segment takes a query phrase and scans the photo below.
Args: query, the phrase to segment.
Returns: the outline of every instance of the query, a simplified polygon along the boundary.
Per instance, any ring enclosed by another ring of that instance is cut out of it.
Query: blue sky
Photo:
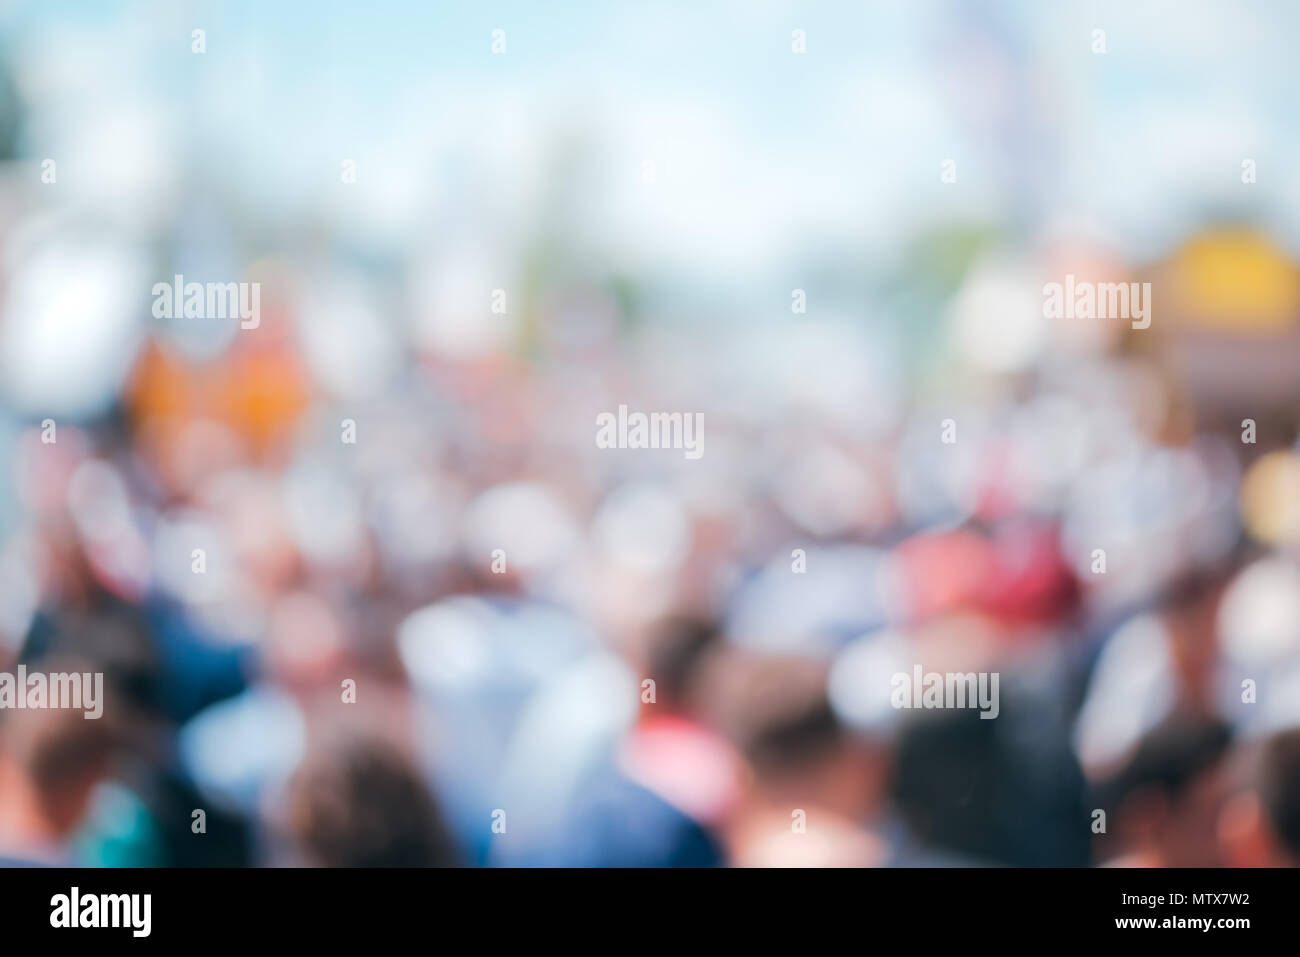
[[[48,0],[0,12],[0,36],[38,116],[23,141],[32,156],[64,155],[89,167],[95,151],[113,151],[118,166],[153,184],[215,182],[270,221],[323,217],[381,241],[408,244],[431,219],[473,220],[485,243],[526,230],[547,202],[562,204],[569,227],[632,269],[688,270],[694,266],[746,281],[812,249],[883,251],[934,221],[1081,222],[1134,255],[1156,254],[1209,214],[1225,209],[1272,226],[1292,244],[1300,201],[1297,77],[1290,45],[1300,19],[1295,5],[1281,2],[895,3],[302,3],[261,0],[95,4]],[[1256,158],[1266,190],[1243,194],[1235,171],[1244,157]],[[359,163],[358,191],[343,201],[334,187],[342,157]],[[957,188],[939,189],[939,164],[950,157],[959,165]],[[557,201],[555,167],[568,162],[573,181]],[[189,30],[207,30],[207,54],[190,54]],[[793,29],[806,30],[808,54],[790,54]],[[1092,29],[1106,29],[1107,54],[1090,52]],[[506,30],[507,55],[491,54],[491,33]]]

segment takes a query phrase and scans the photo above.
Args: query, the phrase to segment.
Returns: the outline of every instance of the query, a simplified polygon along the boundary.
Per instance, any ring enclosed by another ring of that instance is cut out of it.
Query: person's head
[[[644,652],[646,675],[656,681],[656,698],[660,711],[688,712],[694,709],[693,694],[699,690],[699,674],[710,656],[719,649],[721,637],[717,625],[705,619],[677,617],[664,621],[650,633]]]
[[[165,707],[164,685],[153,630],[143,610],[99,589],[86,607],[60,607],[38,616],[27,636],[22,656],[31,669],[47,671],[61,669],[41,663],[51,659],[71,658],[82,662],[80,668],[103,673],[105,686],[117,718],[161,713]],[[119,721],[118,731],[126,721]]]
[[[1219,823],[1218,834],[1227,862],[1234,866],[1300,866],[1300,728],[1293,728],[1276,734],[1246,756],[1240,763],[1247,786],[1232,798],[1223,809]]]
[[[78,826],[86,814],[95,787],[108,773],[114,748],[113,721],[108,716],[87,720],[84,710],[72,708],[7,709],[0,713],[0,844],[13,848],[60,845]]]
[[[1215,697],[1215,670],[1220,650],[1219,613],[1225,593],[1250,552],[1243,544],[1209,566],[1190,569],[1175,577],[1162,591],[1157,601],[1159,615],[1170,639],[1170,649],[1181,705],[1194,710],[1212,710]]]
[[[839,723],[827,696],[827,670],[824,665],[801,658],[733,652],[716,656],[710,661],[707,677],[714,722],[732,740],[748,761],[758,791],[771,801],[822,805],[856,820],[870,812],[872,795],[880,782],[875,779],[865,748]]]
[[[734,742],[748,766],[752,782],[728,836],[732,860],[741,866],[873,866],[882,858],[883,846],[867,831],[867,822],[881,809],[884,774],[875,752],[847,731],[837,718],[828,699],[826,666],[808,659],[731,651],[713,657],[705,674],[712,720]]]
[[[1231,730],[1220,720],[1206,716],[1174,714],[1149,732],[1140,742],[1130,761],[1102,790],[1102,803],[1110,808],[1121,853],[1139,854],[1164,866],[1218,866],[1222,864],[1215,835],[1216,824],[1225,796],[1224,764],[1231,741]]]
[[[329,867],[398,867],[451,866],[459,861],[436,802],[410,760],[383,739],[370,734],[353,734],[322,741],[306,758],[289,783],[287,818],[289,835],[308,864]]]

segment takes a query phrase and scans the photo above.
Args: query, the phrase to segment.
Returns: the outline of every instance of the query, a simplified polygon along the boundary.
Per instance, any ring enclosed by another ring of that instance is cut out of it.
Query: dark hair
[[[1275,734],[1265,745],[1260,759],[1259,790],[1261,804],[1274,832],[1288,854],[1300,860],[1300,727]]]
[[[122,704],[153,711],[161,707],[163,681],[151,627],[144,610],[97,588],[85,609],[52,609],[39,612],[30,628],[20,658],[30,667],[49,670],[43,662],[50,657],[69,656],[84,659],[105,674],[106,687],[111,695],[120,696]]]
[[[1108,800],[1117,804],[1140,790],[1155,789],[1176,800],[1195,779],[1218,762],[1227,753],[1232,737],[1230,727],[1220,719],[1200,716],[1171,715],[1146,734],[1141,740],[1132,758],[1104,789]]]
[[[844,733],[830,706],[826,689],[827,673],[824,665],[801,658],[737,652],[717,659],[712,665],[714,673],[712,704],[717,712],[717,723],[760,771],[767,769],[791,772],[819,761],[844,739]]]
[[[289,828],[292,836],[313,864],[330,867],[402,867],[447,866],[459,863],[453,845],[432,795],[409,760],[382,739],[371,736],[351,736],[331,741],[308,756],[289,784]]]
[[[925,848],[955,855],[971,863],[1019,866],[1085,866],[1089,861],[1088,831],[1077,823],[1085,818],[1083,774],[1052,708],[1035,696],[1003,694],[999,718],[986,721],[975,709],[944,709],[912,713],[903,720],[898,732],[891,795],[907,829]]]
[[[720,632],[715,624],[705,619],[687,618],[672,618],[661,625],[651,637],[646,655],[648,674],[656,681],[657,691],[669,704],[681,704],[688,696],[690,687],[703,660],[720,643]]]

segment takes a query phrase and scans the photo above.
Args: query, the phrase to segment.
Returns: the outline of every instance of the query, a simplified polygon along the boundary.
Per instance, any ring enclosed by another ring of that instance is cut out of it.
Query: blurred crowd
[[[260,225],[202,181],[162,214],[119,215],[47,198],[20,85],[6,84],[0,114],[0,670],[103,671],[107,698],[102,720],[60,710],[0,710],[0,861],[98,866],[1259,866],[1300,864],[1300,272],[1285,243],[1248,214],[1175,223],[1161,250],[1139,255],[1104,237],[1033,215],[934,223],[869,262],[837,260],[758,287],[766,304],[738,306],[581,244],[545,202],[528,228],[470,243],[462,196],[433,213],[420,243],[374,244],[322,220]],[[177,275],[261,283],[261,324],[150,317],[150,288]],[[1153,323],[1044,318],[1040,288],[1065,277],[1153,283]],[[1000,712],[894,709],[890,677],[913,670],[999,673]],[[704,451],[597,448],[596,416],[619,408],[704,414]]]
[[[962,391],[899,403],[867,429],[847,410],[760,382],[666,390],[646,356],[689,353],[696,331],[620,330],[618,302],[589,287],[532,314],[543,333],[587,323],[581,338],[452,361],[411,346],[399,371],[365,402],[332,396],[302,357],[303,305],[287,294],[273,315],[217,356],[190,359],[156,332],[142,345],[120,399],[93,420],[20,424],[8,463],[17,509],[4,541],[4,669],[104,671],[110,690],[103,720],[51,710],[0,713],[0,844],[9,858],[110,865],[306,863],[606,865],[1283,864],[1300,852],[1300,603],[1294,406],[1249,395],[1259,441],[1245,444],[1235,411],[1224,428],[1124,340],[1146,332],[1114,330],[1114,340],[1010,375],[972,374]],[[642,408],[703,410],[709,442],[698,462],[674,450],[596,449],[594,410],[630,400]],[[919,664],[932,671],[1000,673],[1002,706],[992,722],[971,711],[902,712],[890,706],[890,678]],[[768,401],[747,408],[735,398],[763,383]],[[839,362],[856,341],[842,329],[828,360]],[[785,335],[806,339],[814,321],[796,316]],[[941,442],[942,420],[956,422],[956,442]]]

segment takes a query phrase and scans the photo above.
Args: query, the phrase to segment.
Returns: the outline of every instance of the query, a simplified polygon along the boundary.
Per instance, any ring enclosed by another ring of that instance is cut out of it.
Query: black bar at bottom
[[[0,869],[0,913],[6,943],[77,936],[80,942],[243,944],[257,942],[337,945],[346,940],[410,939],[447,943],[464,933],[483,942],[513,933],[561,934],[570,943],[614,934],[678,934],[704,923],[712,934],[765,934],[781,928],[813,938],[846,931],[868,946],[877,930],[923,931],[926,943],[969,942],[974,928],[984,942],[1105,937],[1182,941],[1193,936],[1225,944],[1261,931],[1275,935],[1290,929],[1295,919],[1295,873],[1282,870],[973,869],[792,871],[396,870],[158,870]]]

